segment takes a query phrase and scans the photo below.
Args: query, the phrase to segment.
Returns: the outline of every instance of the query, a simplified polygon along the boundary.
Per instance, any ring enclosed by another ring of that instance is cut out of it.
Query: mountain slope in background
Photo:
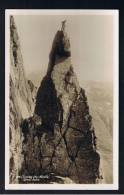
[[[84,87],[85,88],[88,99],[88,101],[90,106],[90,110],[92,114],[93,118],[93,123],[96,131],[97,141],[97,147],[100,153],[102,165],[103,173],[104,183],[112,183],[113,181],[113,95],[112,84],[110,83],[94,82],[89,81],[91,82],[83,82],[82,84]]]

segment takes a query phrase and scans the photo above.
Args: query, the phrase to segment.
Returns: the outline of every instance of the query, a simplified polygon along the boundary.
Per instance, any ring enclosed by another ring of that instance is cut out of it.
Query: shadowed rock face
[[[66,33],[62,31],[58,31],[53,42],[52,48],[50,53],[48,69],[46,76],[43,79],[37,93],[35,110],[34,112],[34,116],[24,120],[21,127],[24,136],[23,149],[24,160],[20,174],[27,175],[38,175],[36,176],[44,175],[51,179],[51,174],[64,177],[70,178],[74,183],[95,184],[99,178],[99,173],[100,157],[96,150],[96,138],[91,116],[89,113],[89,108],[85,92],[79,85],[71,63],[70,43]],[[50,179],[46,180],[40,179],[35,183],[51,183]],[[21,178],[20,183],[26,183]],[[41,122],[38,122],[39,118]],[[58,183],[62,183],[59,180]]]
[[[41,116],[42,120],[42,126],[43,124],[44,128],[49,129],[49,131],[54,132],[54,126],[56,121],[58,121],[59,115],[59,111],[61,110],[60,106],[61,107],[59,100],[57,98],[55,87],[53,82],[52,79],[46,76],[43,80],[40,87],[39,87],[37,95],[35,110],[35,113],[40,116]]]
[[[67,35],[64,35],[63,31],[57,31],[57,32],[53,41],[52,47],[49,57],[49,61],[48,70],[47,74],[51,74],[51,72],[53,69],[54,65],[58,63],[60,61],[62,61],[67,58],[70,57],[71,54],[70,49],[70,43],[68,37],[67,39]]]

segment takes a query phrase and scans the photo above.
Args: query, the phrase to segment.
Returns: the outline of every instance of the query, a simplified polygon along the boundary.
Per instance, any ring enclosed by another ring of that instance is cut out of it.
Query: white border
[[[5,74],[6,72],[5,79],[5,189],[16,190],[118,190],[118,153],[119,155],[118,149],[119,135],[118,114],[118,108],[119,102],[118,98],[119,92],[118,93],[119,87],[119,75],[118,71],[119,63],[119,47],[118,43],[119,39],[119,34],[118,30],[119,28],[118,24],[119,14],[118,10],[23,10],[17,9],[19,10],[6,10],[5,13]],[[114,52],[113,59],[114,57],[114,67],[113,74],[114,78],[113,85],[114,92],[113,93],[114,97],[113,116],[113,184],[9,184],[9,82],[10,60],[10,55],[9,51],[10,45],[10,40],[9,19],[10,15],[49,15],[47,14],[52,15],[113,15],[114,19]]]

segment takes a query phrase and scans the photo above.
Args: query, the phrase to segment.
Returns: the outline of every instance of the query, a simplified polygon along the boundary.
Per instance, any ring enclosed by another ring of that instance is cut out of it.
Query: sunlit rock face
[[[10,68],[9,87],[10,85],[9,94],[9,134],[10,154],[10,183],[18,183],[18,177],[20,168],[21,170],[23,160],[22,149],[22,145],[23,137],[22,132],[20,128],[20,123],[21,125],[22,120],[30,116],[31,116],[34,111],[34,101],[31,90],[30,86],[29,86],[26,78],[25,75],[23,64],[23,60],[21,52],[21,48],[18,34],[16,26],[14,20],[14,19],[11,15],[10,20]]]
[[[27,181],[34,183],[66,183],[66,180],[61,179],[57,180],[56,177],[65,178],[69,178],[72,183],[76,183],[93,184],[97,183],[100,177],[99,169],[100,163],[100,157],[96,149],[96,140],[95,131],[92,122],[92,117],[89,112],[89,108],[86,95],[85,94],[85,90],[80,87],[71,62],[71,52],[69,39],[66,33],[62,30],[57,32],[54,39],[49,57],[48,72],[41,82],[36,98],[36,103],[33,117],[23,120],[21,127],[23,136],[24,136],[22,154],[23,152],[24,159],[20,173],[20,175],[36,175],[38,179],[35,181]],[[19,182],[22,183],[27,183],[21,178]],[[41,175],[45,177],[47,178],[41,178]]]

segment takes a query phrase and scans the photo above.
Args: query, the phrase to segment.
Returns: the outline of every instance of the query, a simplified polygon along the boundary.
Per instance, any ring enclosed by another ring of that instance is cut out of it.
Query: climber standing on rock
[[[66,20],[65,20],[63,21],[62,22],[61,31],[64,31],[65,29],[66,24]]]

